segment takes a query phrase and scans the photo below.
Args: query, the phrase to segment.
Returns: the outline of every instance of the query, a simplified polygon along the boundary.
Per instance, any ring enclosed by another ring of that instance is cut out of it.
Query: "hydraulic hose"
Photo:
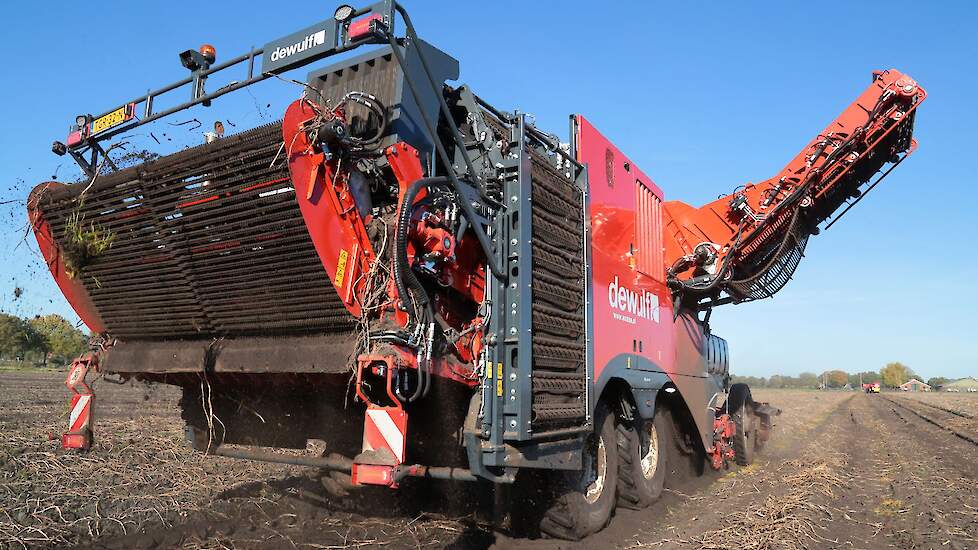
[[[418,319],[414,318],[415,314],[415,301],[409,292],[408,285],[423,298],[423,307],[430,307],[426,293],[410,267],[407,255],[407,242],[414,202],[420,190],[432,185],[449,183],[445,177],[419,178],[408,187],[402,199],[398,215],[395,236],[394,261],[394,270],[395,282],[401,302],[409,317],[409,329],[413,328]]]
[[[691,284],[678,278],[675,274],[681,266],[685,258],[678,259],[669,269],[667,274],[675,280],[683,290],[692,290],[703,293],[711,290],[716,287],[725,276],[728,270],[731,257],[738,251],[744,226],[741,225],[737,233],[735,242],[725,256],[720,266],[707,284]]]
[[[451,167],[453,165],[433,123],[424,109],[418,111],[437,153],[446,169],[450,183],[458,198],[458,203],[473,229],[475,235],[486,257],[486,262],[491,273],[499,280],[506,280],[508,275],[503,263],[496,258],[494,248],[484,229],[480,225],[472,205],[465,200],[460,181]],[[417,36],[406,12],[400,5],[395,3],[395,9],[401,14],[408,32],[408,36],[415,48],[425,73],[435,95],[439,100],[440,111],[445,117],[453,131],[453,137],[457,146],[461,147],[461,156],[467,167],[469,175],[478,183],[481,190],[484,186],[465,151],[461,137],[451,118],[451,112],[434,81],[423,52],[417,45]],[[405,60],[399,49],[395,36],[388,30],[387,37],[393,54],[399,65],[405,72],[405,80],[413,97],[418,98],[422,97],[409,73]]]
[[[407,254],[407,243],[414,202],[421,190],[436,185],[445,185],[449,183],[446,177],[419,178],[409,186],[403,196],[398,214],[395,236],[394,263],[394,273],[395,283],[402,305],[408,314],[408,330],[413,332],[420,324],[434,323],[434,315],[427,292],[411,268]],[[428,365],[431,359],[427,351],[423,351],[424,359],[418,363],[418,386],[411,396],[406,398],[406,402],[411,402],[426,394],[430,381]],[[429,341],[428,348],[433,345]],[[419,303],[414,303],[417,297]]]
[[[379,99],[372,95],[361,91],[350,91],[342,99],[340,103],[350,101],[358,104],[364,107],[374,114],[379,120],[377,129],[372,136],[366,137],[350,137],[348,140],[352,146],[361,151],[374,147],[378,144],[386,132],[388,124],[387,109]]]

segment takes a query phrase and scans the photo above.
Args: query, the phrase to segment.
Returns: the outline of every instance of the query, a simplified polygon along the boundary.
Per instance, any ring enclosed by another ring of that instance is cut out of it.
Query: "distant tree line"
[[[832,388],[843,388],[848,385],[859,390],[860,384],[880,382],[883,387],[896,388],[912,378],[918,378],[911,368],[899,362],[889,363],[878,371],[866,371],[854,373],[848,373],[842,370],[831,370],[818,374],[811,372],[803,372],[797,376],[773,375],[767,378],[750,376],[732,376],[732,382],[746,383],[752,387],[779,388],[815,389],[823,387]],[[953,380],[939,376],[930,378],[925,382],[934,387],[943,385]]]
[[[0,312],[0,360],[26,362],[45,366],[49,363],[65,364],[86,350],[89,337],[61,316],[52,314],[26,319]]]

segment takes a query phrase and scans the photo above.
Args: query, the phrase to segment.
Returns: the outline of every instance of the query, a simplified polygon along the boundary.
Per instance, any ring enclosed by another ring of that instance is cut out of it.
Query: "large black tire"
[[[745,407],[737,415],[732,416],[736,427],[733,443],[736,463],[741,466],[747,466],[753,463],[755,447],[756,432],[753,428],[752,416]]]
[[[657,500],[663,492],[674,446],[674,427],[669,410],[661,409],[656,411],[652,421],[636,417],[632,422],[621,421],[617,426],[619,471],[618,480],[618,504],[624,507],[639,510],[647,507]]]
[[[736,463],[741,466],[746,466],[752,464],[756,443],[756,420],[752,410],[753,403],[749,387],[745,384],[733,384],[728,392],[727,405],[727,411],[735,425],[735,433],[733,439],[733,445]]]
[[[579,540],[602,529],[610,521],[616,502],[618,471],[617,437],[615,425],[615,416],[605,407],[599,406],[595,416],[595,432],[588,437],[585,443],[583,469],[562,475],[557,487],[557,494],[541,519],[540,531],[550,536],[568,540]]]

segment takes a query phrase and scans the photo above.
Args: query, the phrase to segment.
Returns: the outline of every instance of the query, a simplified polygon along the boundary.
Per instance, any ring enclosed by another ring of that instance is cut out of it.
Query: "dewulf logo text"
[[[286,47],[279,47],[274,50],[270,56],[271,61],[278,61],[311,48],[325,43],[326,35],[326,30],[322,30],[309,35],[299,42]]]
[[[636,323],[636,317],[651,320],[655,323],[659,323],[659,300],[657,295],[646,291],[636,292],[619,283],[619,277],[615,276],[614,281],[609,285],[608,294],[609,303],[613,310],[618,310],[612,312],[615,319],[634,324]]]

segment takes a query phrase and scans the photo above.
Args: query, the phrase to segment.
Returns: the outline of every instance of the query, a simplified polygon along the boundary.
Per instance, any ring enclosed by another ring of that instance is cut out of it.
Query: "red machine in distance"
[[[458,62],[418,37],[404,8],[386,0],[359,10],[342,5],[333,17],[217,66],[214,48],[180,54],[191,77],[132,101],[99,117],[79,116],[68,145],[55,143],[55,153],[71,154],[91,179],[79,184],[41,183],[30,196],[29,215],[42,253],[64,295],[100,341],[96,351],[76,364],[129,379],[181,386],[181,409],[194,447],[214,455],[306,465],[358,485],[397,487],[412,478],[491,482],[495,488],[521,483],[520,470],[542,471],[554,497],[541,505],[540,530],[554,536],[577,539],[603,528],[617,505],[641,509],[660,497],[670,461],[687,460],[719,469],[750,462],[769,436],[778,408],[754,400],[745,384],[730,384],[727,343],[709,330],[712,307],[771,296],[783,287],[799,264],[808,238],[836,212],[844,213],[914,149],[913,120],[926,92],[897,70],[874,73],[870,87],[775,177],[747,186],[700,208],[666,200],[662,189],[582,115],[572,115],[567,144],[536,128],[524,114],[499,110],[457,81]],[[250,130],[133,167],[97,174],[102,142],[119,133],[286,71],[370,44],[375,48],[312,71],[281,122]],[[262,55],[261,71],[207,94],[206,78]],[[155,113],[152,99],[182,85],[192,86],[191,102]],[[277,448],[305,448],[308,440],[324,441],[327,452],[314,456],[276,452]],[[67,434],[65,447],[88,448],[91,424]],[[393,32],[398,16],[406,35]]]
[[[881,382],[875,382],[873,383],[866,383],[862,384],[862,388],[865,393],[880,393],[881,389]]]

